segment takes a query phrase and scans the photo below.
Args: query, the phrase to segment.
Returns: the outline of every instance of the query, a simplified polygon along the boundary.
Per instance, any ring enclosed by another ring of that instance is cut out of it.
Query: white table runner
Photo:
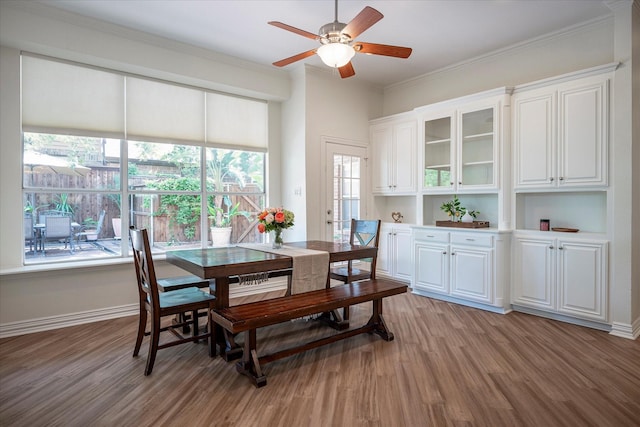
[[[319,289],[325,289],[329,271],[329,253],[324,251],[319,251],[301,248],[289,247],[285,245],[280,249],[273,249],[270,244],[265,244],[256,243],[252,244],[238,244],[237,246],[291,257],[293,266],[291,293],[294,294],[311,291]]]

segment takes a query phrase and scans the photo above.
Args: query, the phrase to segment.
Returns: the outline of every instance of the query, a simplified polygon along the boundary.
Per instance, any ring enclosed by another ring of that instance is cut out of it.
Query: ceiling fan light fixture
[[[317,53],[325,64],[330,67],[339,68],[349,63],[355,54],[354,48],[350,45],[338,42],[324,44],[317,49]]]

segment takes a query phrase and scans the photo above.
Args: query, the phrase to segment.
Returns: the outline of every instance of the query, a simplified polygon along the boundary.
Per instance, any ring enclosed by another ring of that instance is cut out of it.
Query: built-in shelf
[[[488,133],[483,133],[471,135],[463,136],[463,139],[466,141],[471,141],[469,140],[488,138],[493,138],[493,132],[486,132]]]
[[[451,139],[442,139],[440,140],[428,141],[424,143],[428,145],[434,144],[438,144],[449,143],[451,142]]]
[[[540,219],[550,219],[550,228],[556,227],[577,228],[580,232],[599,233],[606,233],[607,227],[607,191],[588,191],[586,192],[562,192],[530,193],[520,193],[516,195],[516,211],[515,228],[526,230],[540,230]]]
[[[426,165],[425,168],[428,169],[446,170],[450,170],[451,166],[450,164],[443,164],[439,165]]]
[[[494,162],[492,160],[488,160],[486,161],[479,161],[463,163],[463,166],[473,166],[488,165],[492,165]]]

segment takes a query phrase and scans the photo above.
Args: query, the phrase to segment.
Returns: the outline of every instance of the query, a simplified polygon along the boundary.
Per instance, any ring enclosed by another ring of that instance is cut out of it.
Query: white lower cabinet
[[[599,322],[606,322],[608,301],[607,271],[608,245],[606,241],[565,238],[548,238],[541,236],[531,236],[515,235],[515,250],[514,259],[512,301],[515,309],[522,307]]]
[[[411,255],[411,230],[409,224],[395,224],[383,223],[381,226],[378,253],[376,273],[385,276],[408,281],[411,279],[412,270]]]
[[[508,269],[504,245],[508,243],[508,238],[503,238],[497,233],[466,231],[462,232],[438,230],[431,228],[414,228],[412,242],[414,254],[414,271],[412,279],[412,285],[414,293],[421,295],[449,300],[501,312],[506,310],[505,304],[508,299],[504,294],[505,290],[504,283],[505,273]]]

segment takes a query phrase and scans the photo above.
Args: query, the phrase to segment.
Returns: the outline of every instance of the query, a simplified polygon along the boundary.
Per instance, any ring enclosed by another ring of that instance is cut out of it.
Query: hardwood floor
[[[640,342],[614,337],[607,333],[519,313],[500,315],[404,293],[385,300],[385,319],[396,340],[387,343],[375,335],[363,335],[265,365],[268,386],[258,389],[220,358],[210,359],[204,344],[187,344],[159,351],[152,376],[143,376],[148,341],[144,341],[140,357],[132,358],[137,318],[130,317],[0,340],[0,426],[290,426],[640,426]],[[315,321],[302,320],[263,329],[258,334],[258,349],[266,351],[293,341],[325,335],[327,327]],[[352,307],[352,323],[359,324],[367,320],[371,308],[368,304]]]

